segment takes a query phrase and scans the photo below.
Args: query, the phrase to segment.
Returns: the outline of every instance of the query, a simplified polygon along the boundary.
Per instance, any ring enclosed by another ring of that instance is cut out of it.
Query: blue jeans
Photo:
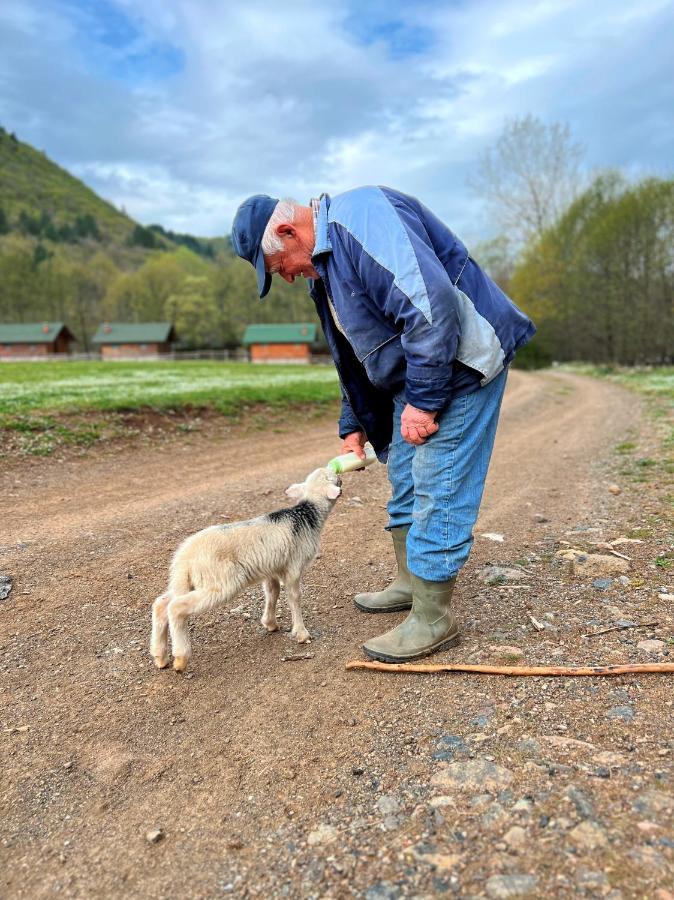
[[[507,369],[487,385],[472,393],[452,400],[436,419],[440,427],[423,445],[413,446],[404,441],[400,433],[400,418],[406,403],[403,391],[395,399],[393,435],[388,461],[388,476],[392,489],[392,497],[388,504],[389,523],[386,529],[411,525],[407,540],[407,559],[409,571],[428,581],[445,581],[456,575],[467,560],[473,541],[473,528],[477,518],[494,441],[507,375]]]

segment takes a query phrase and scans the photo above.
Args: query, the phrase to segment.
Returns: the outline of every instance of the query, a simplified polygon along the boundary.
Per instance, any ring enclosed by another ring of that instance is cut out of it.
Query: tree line
[[[583,152],[565,125],[546,125],[531,115],[507,122],[500,137],[477,164],[472,186],[498,228],[495,237],[471,249],[474,256],[537,324],[539,334],[518,356],[519,363],[546,364],[554,360],[577,360],[613,364],[658,364],[674,362],[674,180],[650,177],[634,183],[616,171],[587,177],[580,164]],[[315,311],[302,280],[291,286],[276,278],[270,297],[260,302],[249,265],[235,257],[226,239],[205,240],[167,230],[158,225],[132,227],[118,242],[102,236],[95,217],[87,213],[56,223],[47,212],[18,210],[12,220],[0,207],[0,322],[65,321],[86,351],[101,321],[137,322],[171,320],[185,348],[235,346],[248,323],[314,320]]]
[[[64,321],[73,332],[81,349],[87,353],[98,325],[105,321],[135,322],[170,321],[174,323],[182,348],[232,347],[240,343],[246,325],[252,322],[311,321],[316,316],[313,303],[306,293],[306,284],[275,284],[271,296],[262,301],[257,296],[255,279],[249,265],[231,254],[219,254],[217,265],[182,246],[174,250],[147,254],[139,268],[119,268],[114,257],[114,249],[101,249],[80,258],[53,252],[35,262],[36,246],[20,235],[10,235],[4,238],[0,255],[0,322]]]
[[[573,141],[569,128],[558,124],[546,125],[532,115],[507,122],[497,143],[485,153],[478,166],[472,186],[501,230],[497,236],[475,248],[475,256],[539,327],[536,338],[518,356],[518,361],[534,365],[577,360],[614,365],[668,364],[674,362],[674,180],[651,177],[634,182],[614,170],[584,177],[580,165],[583,149]]]

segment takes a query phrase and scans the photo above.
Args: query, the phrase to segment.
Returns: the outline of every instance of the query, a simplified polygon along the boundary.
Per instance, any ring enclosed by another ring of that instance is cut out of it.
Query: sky
[[[325,190],[332,194],[363,184],[385,184],[418,196],[466,240],[479,240],[494,233],[483,206],[468,185],[482,154],[494,144],[507,120],[531,114],[546,123],[568,123],[574,139],[584,145],[586,172],[617,166],[632,177],[671,175],[674,158],[674,69],[671,37],[674,32],[674,0],[496,0],[419,2],[392,0],[295,0],[283,3],[211,0],[29,0],[2,0],[0,7],[0,124],[38,148],[138,221],[204,236],[228,234],[237,205],[252,192],[291,197],[303,202]]]

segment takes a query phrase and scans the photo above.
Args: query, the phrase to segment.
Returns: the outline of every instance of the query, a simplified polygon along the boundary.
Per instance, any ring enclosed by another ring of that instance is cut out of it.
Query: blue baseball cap
[[[256,269],[259,295],[262,299],[269,291],[272,279],[270,274],[266,272],[264,258],[261,245],[264,232],[279,200],[265,195],[254,195],[245,200],[239,207],[235,215],[231,235],[231,241],[237,255],[251,263]]]

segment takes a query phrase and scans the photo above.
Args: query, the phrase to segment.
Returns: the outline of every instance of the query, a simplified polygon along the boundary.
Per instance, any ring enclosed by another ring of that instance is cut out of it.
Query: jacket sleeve
[[[365,431],[358,421],[353,411],[347,396],[343,387],[341,388],[342,400],[341,414],[339,421],[339,437],[343,439],[348,435],[357,431]]]
[[[430,243],[423,224],[412,210],[390,208],[394,218],[388,218],[386,234],[377,234],[378,223],[371,223],[365,245],[346,229],[340,229],[340,238],[358,276],[367,299],[398,328],[406,362],[405,394],[408,402],[419,409],[434,411],[444,408],[451,398],[451,384],[454,362],[460,335],[459,306],[456,289]]]

